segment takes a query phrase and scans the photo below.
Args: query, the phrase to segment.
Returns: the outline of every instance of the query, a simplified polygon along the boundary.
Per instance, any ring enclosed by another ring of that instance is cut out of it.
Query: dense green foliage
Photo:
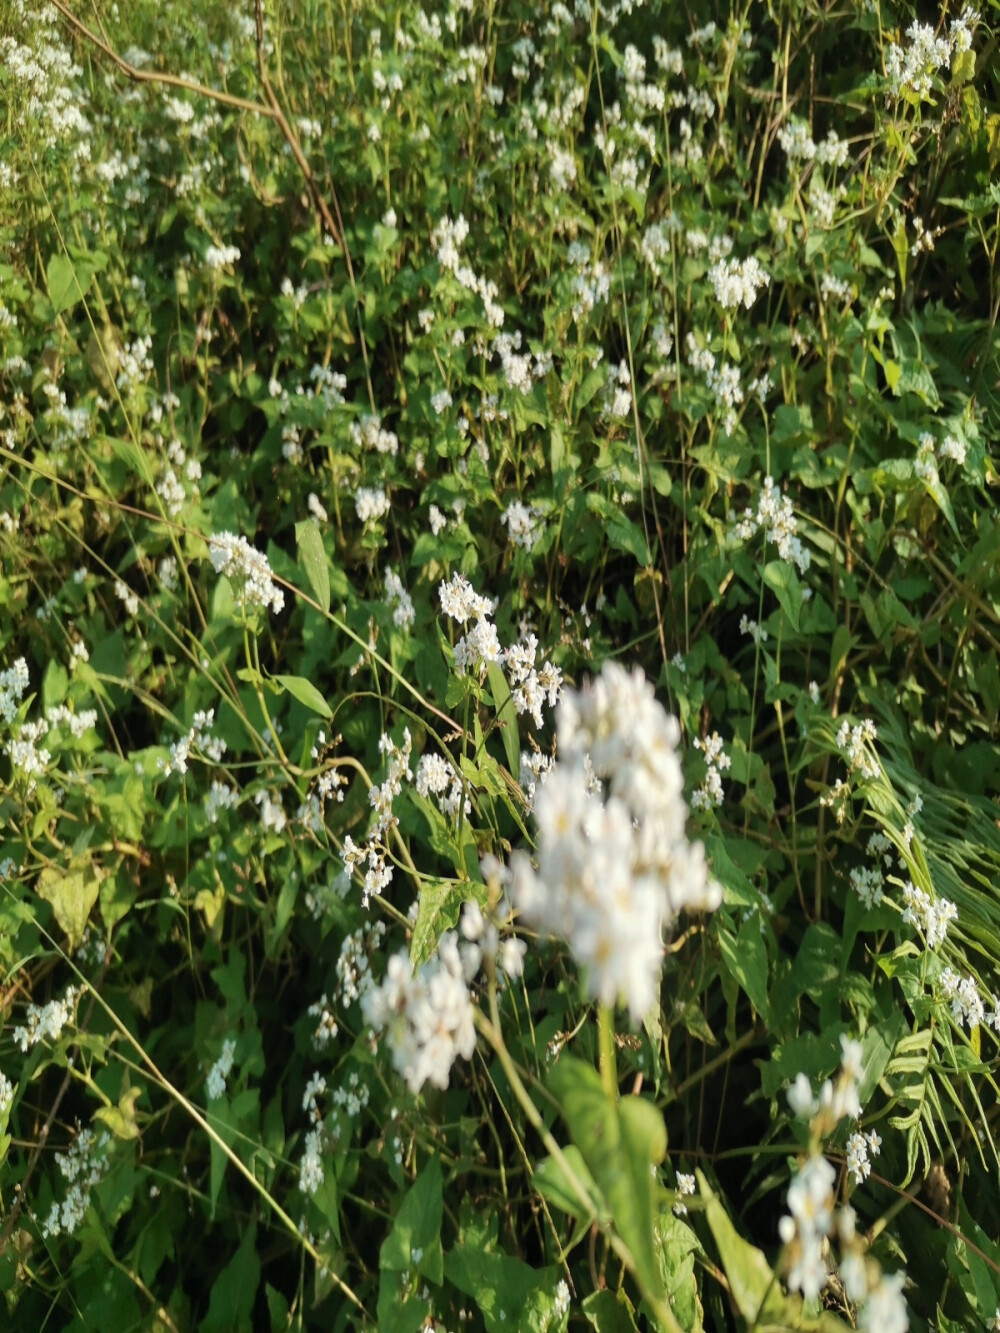
[[[505,1329],[982,1328],[1000,1311],[997,1055],[1000,1044],[1000,532],[994,459],[1000,428],[1000,68],[997,11],[795,0],[739,5],[462,3],[212,3],[0,0],[0,231],[0,1285],[13,1329]],[[588,722],[594,677],[622,704]]]

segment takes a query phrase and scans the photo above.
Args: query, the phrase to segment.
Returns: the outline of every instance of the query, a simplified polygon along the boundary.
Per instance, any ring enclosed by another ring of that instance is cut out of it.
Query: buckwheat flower
[[[310,514],[317,522],[324,523],[328,521],[328,515],[327,511],[315,493],[310,492],[307,499],[307,508]]]
[[[226,1081],[233,1067],[236,1045],[234,1040],[228,1038],[224,1040],[220,1055],[212,1067],[206,1080],[206,1092],[209,1099],[214,1101],[222,1097],[226,1089]]]
[[[754,256],[743,261],[729,260],[721,261],[710,268],[708,276],[713,286],[716,298],[724,309],[736,309],[741,303],[749,310],[754,303],[761,289],[769,285],[770,277]]]
[[[809,1080],[805,1074],[800,1071],[787,1092],[787,1100],[794,1115],[808,1119],[815,1113],[817,1106]]]
[[[904,1271],[889,1275],[883,1274],[877,1286],[869,1294],[859,1314],[858,1327],[864,1333],[906,1333],[909,1326],[908,1311],[901,1292],[907,1277]]]
[[[941,987],[946,999],[950,1001],[953,1020],[959,1027],[964,1023],[971,1029],[985,1024],[986,1020],[985,1007],[979,994],[975,979],[971,976],[962,979],[949,967],[941,974],[940,981]]]
[[[539,516],[540,512],[533,506],[529,507],[516,500],[509,503],[501,517],[501,521],[507,528],[510,542],[529,550],[540,534]]]
[[[877,730],[875,725],[870,719],[866,719],[852,728],[847,720],[843,721],[837,733],[836,742],[839,749],[845,754],[849,770],[859,772],[862,778],[872,780],[878,777],[881,771],[877,758],[871,752],[869,747],[873,746],[877,738]]]
[[[884,880],[881,869],[878,865],[863,867],[853,867],[849,873],[851,885],[866,908],[870,909],[876,907],[882,901]]]
[[[456,571],[448,583],[442,582],[439,586],[439,595],[442,611],[463,626],[472,618],[481,619],[492,614],[495,604],[489,599],[476,594],[468,580]]]
[[[961,467],[966,462],[967,450],[965,443],[948,434],[939,447],[939,457],[952,461]]]
[[[359,487],[355,493],[355,507],[358,518],[364,524],[375,522],[389,512],[391,505],[384,488],[380,487],[375,488]]]
[[[0,1071],[0,1123],[8,1116],[13,1104],[15,1092],[15,1087],[4,1074]]]
[[[321,1186],[325,1178],[322,1156],[322,1129],[314,1127],[306,1133],[304,1141],[304,1150],[299,1169],[299,1188],[304,1195],[314,1195]]]
[[[452,396],[448,390],[444,389],[432,395],[431,404],[435,414],[439,416],[443,414],[447,409],[453,405],[453,400]]]
[[[221,272],[225,268],[235,265],[240,260],[241,252],[237,246],[220,246],[211,245],[206,248],[203,262],[205,266],[217,272]]]
[[[438,536],[447,525],[448,521],[447,517],[435,504],[431,504],[428,513],[428,519],[431,531],[433,536]]]
[[[386,570],[384,584],[386,604],[393,614],[393,623],[397,628],[408,629],[415,623],[415,609],[411,598],[397,573],[390,567]]]
[[[415,973],[409,956],[403,951],[390,958],[384,982],[366,992],[361,1001],[364,1018],[377,1031],[386,1033],[395,1066],[415,1095],[427,1081],[442,1090],[448,1087],[452,1065],[458,1057],[471,1060],[476,1040],[467,964],[476,955],[462,952],[453,932],[445,932],[434,955]]]
[[[558,191],[565,191],[577,179],[577,168],[575,159],[572,153],[562,149],[556,144],[550,142],[547,146],[550,158],[550,177],[554,188]]]
[[[527,950],[526,941],[513,937],[504,940],[499,947],[499,960],[502,968],[509,978],[518,979],[523,975],[524,960]]]
[[[125,583],[120,579],[116,579],[114,586],[114,590],[116,595],[124,604],[128,613],[133,616],[137,615],[139,610],[139,599]]]
[[[284,607],[284,594],[273,582],[273,576],[266,556],[251,546],[243,537],[227,531],[212,535],[209,545],[209,556],[215,571],[226,576],[240,588],[248,604],[268,609],[277,615]]]
[[[861,1184],[869,1176],[871,1169],[868,1153],[869,1149],[868,1141],[864,1134],[855,1131],[848,1139],[846,1147],[846,1163],[849,1173],[853,1176],[855,1184]]]
[[[688,1212],[687,1206],[683,1201],[684,1196],[693,1196],[696,1192],[696,1181],[694,1175],[681,1172],[677,1172],[676,1179],[676,1188],[678,1196],[673,1205],[673,1211],[676,1216],[685,1216]]]

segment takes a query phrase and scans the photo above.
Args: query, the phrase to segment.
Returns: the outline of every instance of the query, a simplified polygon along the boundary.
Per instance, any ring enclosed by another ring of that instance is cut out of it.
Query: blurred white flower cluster
[[[813,1150],[792,1178],[787,1197],[789,1213],[779,1221],[779,1234],[786,1248],[787,1281],[790,1290],[800,1292],[806,1300],[817,1300],[836,1270],[848,1299],[859,1307],[857,1327],[882,1333],[905,1333],[909,1319],[902,1293],[906,1273],[884,1274],[856,1233],[855,1211],[847,1205],[834,1209],[835,1167],[814,1145],[833,1130],[844,1116],[855,1119],[861,1114],[858,1086],[862,1071],[862,1048],[859,1042],[841,1034],[842,1064],[836,1081],[827,1079],[815,1098],[807,1075],[800,1072],[788,1092],[788,1102],[794,1115],[810,1119]],[[846,1164],[858,1185],[870,1174],[869,1153],[874,1156],[880,1153],[881,1139],[876,1131],[852,1133],[847,1143]],[[836,1265],[827,1238],[835,1233],[842,1253]]]
[[[586,973],[590,994],[610,1005],[622,998],[636,1020],[656,1003],[663,952],[662,933],[679,910],[714,910],[721,902],[721,888],[709,878],[702,845],[689,843],[685,831],[687,814],[679,756],[680,725],[663,710],[640,669],[630,673],[611,661],[584,691],[564,691],[557,714],[559,759],[539,785],[533,802],[539,837],[537,868],[526,853],[515,853],[511,862],[513,903],[523,919],[547,935],[566,939]]]
[[[447,1089],[452,1065],[459,1056],[470,1060],[477,1042],[468,983],[478,970],[482,953],[477,945],[465,942],[460,945],[454,931],[443,934],[436,953],[415,972],[409,955],[403,950],[390,958],[385,978],[379,986],[365,991],[360,1002],[365,1019],[374,1029],[387,1034],[395,1067],[415,1095],[427,1081],[439,1089]]]

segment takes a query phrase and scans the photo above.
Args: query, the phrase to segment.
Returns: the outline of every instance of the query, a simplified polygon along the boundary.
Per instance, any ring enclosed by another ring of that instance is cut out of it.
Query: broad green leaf
[[[65,255],[56,254],[51,257],[47,267],[46,277],[51,303],[56,314],[63,313],[83,298],[93,275],[92,270],[85,270],[78,275],[77,268],[72,259]]]
[[[380,1249],[379,1268],[405,1272],[413,1268],[438,1285],[443,1281],[443,1256],[440,1237],[443,1210],[441,1165],[437,1158],[431,1158],[421,1170],[414,1184],[404,1197],[389,1233]]]
[[[129,468],[150,487],[155,487],[155,480],[148,460],[143,450],[131,440],[123,440],[105,435],[102,439]]]
[[[275,675],[272,679],[277,682],[300,702],[313,711],[326,718],[331,718],[333,713],[320,691],[305,677],[286,675]]]
[[[696,1170],[700,1193],[705,1205],[705,1214],[719,1253],[721,1264],[729,1284],[731,1296],[740,1313],[751,1327],[763,1323],[789,1328],[797,1326],[802,1303],[800,1298],[786,1295],[777,1276],[772,1270],[763,1252],[742,1238],[736,1230],[721,1203],[710,1187],[702,1171]]]
[[[318,604],[324,612],[329,612],[331,600],[329,575],[327,558],[319,528],[314,519],[308,519],[295,524],[295,529],[298,555]]]
[[[795,569],[788,560],[774,560],[766,564],[761,571],[761,576],[765,584],[773,591],[795,630],[799,630],[799,620],[802,602],[802,590]]]
[[[90,913],[98,898],[101,877],[92,862],[88,861],[84,864],[72,866],[64,872],[55,867],[46,867],[40,872],[37,883],[37,891],[40,897],[51,904],[57,921],[67,936],[69,952],[75,951],[82,942]]]
[[[443,933],[457,924],[463,903],[474,898],[485,908],[487,897],[486,885],[469,881],[451,881],[424,876],[421,883],[417,918],[409,950],[414,967],[418,967],[432,955]]]
[[[257,1228],[255,1220],[243,1230],[241,1240],[235,1255],[222,1270],[213,1285],[210,1297],[208,1314],[199,1324],[199,1333],[233,1333],[237,1330],[249,1329],[259,1283],[261,1267],[256,1245]]]
[[[134,1106],[142,1090],[136,1087],[125,1090],[120,1098],[117,1106],[100,1107],[95,1113],[94,1118],[106,1126],[116,1138],[127,1141],[137,1139],[139,1135],[139,1129],[136,1122]]]
[[[490,691],[495,705],[497,722],[500,732],[509,771],[515,781],[519,781],[520,767],[520,750],[517,717],[506,675],[497,663],[488,663],[487,673]]]
[[[600,1191],[616,1231],[628,1249],[639,1284],[645,1294],[658,1302],[664,1296],[653,1235],[658,1214],[658,1186],[652,1175],[652,1167],[663,1159],[666,1149],[666,1133],[662,1115],[652,1103],[636,1096],[613,1099],[606,1094],[599,1074],[590,1064],[564,1054],[549,1074],[549,1084],[560,1105],[571,1136]]]
[[[600,1333],[637,1333],[638,1326],[635,1320],[635,1312],[624,1292],[614,1293],[606,1288],[592,1292],[582,1301],[581,1307],[588,1322]]]
[[[581,1200],[561,1162],[553,1156],[547,1156],[537,1165],[532,1182],[548,1203],[575,1218],[591,1220],[597,1216],[601,1208],[600,1193],[579,1149],[572,1143],[563,1148],[564,1157],[576,1181],[583,1186],[591,1202],[589,1208]]]
[[[756,1011],[766,1021],[769,1015],[767,953],[760,931],[759,919],[753,915],[741,925],[738,937],[734,935],[719,922],[717,929],[717,936],[724,966],[750,999]]]

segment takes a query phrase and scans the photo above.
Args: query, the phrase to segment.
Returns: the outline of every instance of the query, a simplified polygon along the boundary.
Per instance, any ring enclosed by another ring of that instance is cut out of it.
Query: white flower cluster
[[[495,608],[495,602],[476,593],[466,578],[456,572],[448,583],[439,584],[439,597],[443,613],[464,626],[471,620],[475,622],[472,628],[455,647],[455,663],[465,672],[471,667],[478,668],[491,661],[502,662],[503,655],[495,627],[489,619]]]
[[[389,512],[391,505],[384,487],[366,487],[360,486],[355,493],[355,508],[358,519],[364,524],[375,522]]]
[[[866,908],[871,909],[879,905],[883,897],[883,888],[884,880],[881,868],[876,864],[860,867],[852,867],[849,873],[851,885]]]
[[[425,799],[432,794],[437,798],[438,806],[447,817],[455,818],[462,809],[466,815],[471,814],[471,803],[466,794],[461,777],[450,762],[439,754],[425,753],[419,761],[415,781],[415,787],[419,795]]]
[[[836,738],[837,746],[845,755],[850,773],[857,772],[865,779],[872,780],[877,778],[881,771],[877,757],[873,754],[871,749],[877,738],[877,728],[870,718],[852,727],[845,718],[839,729]]]
[[[880,1155],[882,1139],[875,1130],[866,1132],[857,1131],[851,1134],[846,1143],[846,1165],[856,1184],[861,1184],[870,1175],[871,1165],[869,1154],[873,1157]]]
[[[807,123],[798,117],[791,117],[787,123],[778,133],[778,142],[790,161],[812,162],[839,167],[847,164],[849,147],[846,141],[840,139],[833,129],[829,130],[826,139],[817,144],[812,138]]]
[[[971,30],[980,16],[970,7],[966,7],[960,16],[951,22],[946,36],[938,37],[933,27],[914,20],[905,32],[909,45],[905,48],[894,42],[890,43],[886,53],[886,71],[891,91],[895,94],[910,92],[921,98],[930,97],[933,84],[933,77],[939,69],[947,69],[954,54],[960,54],[971,49],[972,34]]]
[[[915,925],[925,937],[929,948],[935,948],[943,942],[946,937],[949,924],[957,919],[958,913],[955,903],[945,898],[939,898],[936,902],[932,903],[927,893],[908,882],[903,889],[905,907],[901,919],[908,924]]]
[[[411,1092],[418,1094],[426,1081],[441,1089],[448,1088],[451,1068],[458,1056],[471,1060],[477,1040],[468,983],[478,969],[481,955],[478,946],[467,943],[460,945],[454,931],[444,933],[435,954],[415,972],[409,955],[402,951],[390,957],[384,982],[366,992],[361,1001],[364,1018],[375,1030],[386,1033],[392,1053],[394,1067],[403,1076]]]
[[[305,1149],[300,1164],[299,1187],[303,1194],[312,1195],[321,1187],[325,1176],[322,1159],[323,1141],[323,1116],[318,1103],[319,1097],[326,1092],[326,1079],[318,1073],[314,1073],[309,1080],[303,1093],[302,1108],[309,1114],[311,1126],[305,1137]]]
[[[699,738],[695,738],[693,743],[695,748],[702,751],[706,762],[706,774],[700,787],[692,796],[691,807],[695,810],[705,810],[723,805],[724,795],[721,773],[731,768],[731,758],[725,754],[723,747],[724,743],[718,732],[714,732],[703,741]]]
[[[217,822],[221,810],[237,808],[240,800],[240,793],[221,781],[213,780],[209,792],[204,796],[203,807],[208,823],[213,824]]]
[[[760,291],[770,284],[770,276],[754,255],[743,261],[733,259],[721,260],[709,269],[708,276],[713,286],[716,298],[724,309],[737,309],[741,303],[748,309],[752,307]]]
[[[12,1107],[16,1088],[4,1074],[0,1071],[0,1123],[4,1122]]]
[[[684,832],[687,814],[679,756],[680,725],[662,709],[641,671],[629,672],[611,661],[584,692],[563,692],[558,713],[559,760],[535,793],[534,810],[539,837],[537,870],[526,853],[516,853],[511,861],[513,902],[519,913],[544,934],[566,939],[586,973],[589,993],[609,1005],[622,997],[637,1020],[649,1011],[657,997],[663,953],[662,932],[681,909],[712,910],[721,902],[721,888],[708,877],[703,846],[689,843]],[[594,778],[608,781],[607,799],[593,791]]]
[[[234,1039],[226,1038],[223,1043],[221,1053],[211,1068],[205,1083],[206,1093],[209,1099],[214,1101],[222,1097],[226,1090],[226,1081],[233,1067],[236,1045]]]
[[[826,1240],[835,1230],[841,1246],[839,1275],[848,1298],[860,1307],[857,1326],[872,1333],[905,1333],[909,1320],[902,1295],[905,1273],[884,1275],[857,1240],[855,1212],[847,1205],[834,1210],[835,1167],[821,1154],[814,1151],[802,1164],[790,1183],[787,1199],[789,1214],[779,1220],[779,1234],[786,1247],[787,1279],[789,1289],[800,1292],[808,1300],[817,1300],[829,1281],[832,1256]],[[813,1097],[808,1078],[800,1072],[789,1091],[788,1098],[793,1114],[815,1118],[811,1129],[820,1136],[832,1132],[843,1115],[853,1119],[860,1115],[857,1082],[861,1074],[862,1049],[859,1042],[841,1035],[842,1065],[836,1084],[827,1079],[818,1099]],[[875,1131],[851,1134],[847,1147],[847,1166],[859,1184],[871,1173],[869,1155],[878,1155],[882,1140]]]
[[[814,1096],[809,1080],[804,1073],[799,1073],[789,1089],[787,1096],[790,1107],[794,1115],[807,1119],[819,1116],[824,1129],[831,1131],[844,1116],[857,1120],[861,1113],[857,1084],[862,1072],[862,1048],[859,1042],[841,1033],[840,1041],[842,1053],[841,1068],[836,1084],[830,1078],[824,1081],[818,1097]]]
[[[403,745],[399,746],[385,733],[379,739],[379,752],[388,757],[386,777],[380,785],[371,785],[368,795],[370,805],[377,816],[363,846],[358,846],[350,835],[345,836],[341,853],[346,871],[350,875],[366,862],[362,906],[367,908],[371,897],[379,894],[391,882],[393,873],[392,866],[387,860],[385,841],[390,830],[397,822],[392,809],[394,799],[400,795],[403,781],[412,779],[409,763],[412,741],[410,730],[404,729]]]
[[[273,584],[271,569],[266,556],[251,546],[244,537],[227,532],[212,535],[210,540],[209,555],[215,571],[242,585],[245,597],[251,605],[269,608],[277,615],[284,607],[284,593]]]
[[[733,524],[733,536],[737,541],[750,541],[760,530],[764,533],[766,541],[773,541],[777,546],[780,558],[795,563],[801,573],[805,573],[811,565],[811,555],[797,534],[797,522],[790,499],[779,492],[772,477],[766,475],[755,513],[749,507]]]
[[[499,290],[495,282],[485,279],[474,272],[470,266],[462,263],[461,248],[469,233],[469,225],[462,214],[453,222],[445,216],[432,231],[432,240],[438,261],[442,268],[451,273],[463,287],[479,295],[483,302],[487,320],[497,331],[503,327],[505,317],[503,307],[498,303]]]
[[[378,951],[385,936],[385,923],[379,920],[367,920],[356,930],[347,934],[342,943],[336,966],[337,988],[336,994],[339,1003],[347,1007],[356,1002],[374,984],[368,955],[369,950]]]
[[[15,1027],[13,1037],[15,1043],[23,1053],[44,1040],[57,1041],[65,1028],[73,1023],[80,991],[71,985],[60,1000],[53,1000],[42,1006],[28,1005],[26,1013],[26,1023]]]
[[[233,266],[239,262],[241,255],[240,249],[234,245],[215,246],[213,243],[206,248],[203,261],[206,267],[216,272],[220,272],[225,268]]]
[[[476,593],[464,576],[455,572],[449,582],[438,586],[442,612],[464,626],[471,620],[475,622],[454,647],[454,662],[461,671],[481,673],[490,661],[506,667],[516,712],[529,714],[537,727],[543,726],[542,708],[545,702],[554,708],[560,695],[562,676],[558,667],[547,661],[536,668],[538,642],[535,635],[528,633],[516,644],[506,649],[501,646],[496,628],[490,618],[496,604]]]
[[[166,777],[174,773],[186,774],[188,770],[188,763],[192,750],[197,750],[209,761],[219,764],[228,747],[225,741],[210,734],[210,729],[214,724],[214,709],[198,711],[195,715],[188,733],[170,747],[170,759],[161,766]],[[217,800],[222,801],[221,795]],[[208,806],[206,797],[206,811]]]
[[[676,1216],[685,1216],[688,1212],[687,1205],[683,1202],[683,1198],[693,1196],[696,1191],[696,1181],[694,1175],[681,1172],[676,1173],[676,1188],[678,1196],[673,1205],[673,1211]]]
[[[30,678],[25,658],[21,657],[16,660],[13,666],[0,672],[0,717],[9,724],[16,718],[18,706],[30,683]]]
[[[393,622],[397,628],[408,629],[415,623],[415,609],[411,598],[397,573],[390,567],[385,571],[384,584],[386,605],[393,613]]]
[[[504,663],[511,687],[512,700],[518,714],[530,716],[537,729],[543,726],[542,708],[546,702],[551,709],[557,705],[561,692],[563,683],[561,670],[548,660],[536,668],[537,638],[533,633],[529,633],[505,651]]]
[[[395,433],[382,427],[381,418],[376,414],[364,414],[358,422],[351,424],[349,434],[350,440],[357,448],[376,453],[395,456],[398,452],[398,438]]]
[[[70,1183],[63,1203],[53,1202],[49,1215],[42,1225],[42,1234],[46,1239],[73,1233],[84,1219],[89,1203],[91,1189],[98,1184],[105,1173],[108,1163],[106,1150],[110,1142],[110,1135],[105,1132],[98,1137],[90,1128],[80,1130],[68,1152],[56,1154],[56,1161],[62,1175]]]
[[[535,506],[528,506],[516,500],[509,503],[500,520],[507,528],[510,542],[529,550],[542,532],[539,520],[542,512]]]
[[[948,967],[940,975],[940,984],[946,1000],[950,1002],[952,1016],[957,1025],[965,1024],[971,1029],[987,1024],[1000,1031],[1000,1002],[994,998],[995,1012],[987,1018],[984,1005],[974,977],[970,976],[963,978],[956,974],[952,968]]]

